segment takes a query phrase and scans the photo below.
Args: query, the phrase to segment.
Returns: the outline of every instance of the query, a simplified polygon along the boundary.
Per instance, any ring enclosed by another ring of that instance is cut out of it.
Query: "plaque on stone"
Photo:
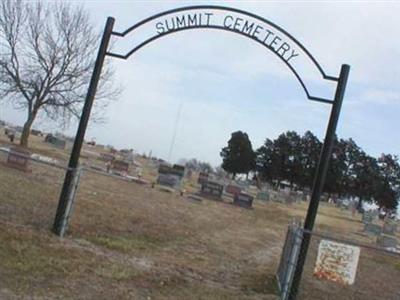
[[[7,165],[13,168],[26,172],[30,172],[29,166],[29,162],[30,152],[27,150],[22,148],[16,147],[12,147],[14,148],[11,148],[8,154],[7,163]]]
[[[234,202],[232,202],[236,205],[247,208],[251,208],[253,203],[254,197],[246,193],[241,192],[234,195]]]
[[[223,187],[224,186],[216,182],[210,181],[203,181],[202,185],[201,186],[201,190],[200,192],[202,196],[203,196],[217,200],[222,200]]]

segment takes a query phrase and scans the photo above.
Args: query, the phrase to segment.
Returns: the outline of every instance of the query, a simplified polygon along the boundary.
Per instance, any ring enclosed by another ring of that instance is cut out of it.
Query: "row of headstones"
[[[397,231],[398,224],[395,220],[389,219],[385,219],[383,226],[382,226],[373,222],[378,218],[378,211],[367,211],[363,213],[362,220],[364,224],[364,231],[368,234],[377,236],[377,244],[382,247],[387,248],[396,248],[398,245],[398,241],[395,235]]]
[[[239,187],[232,185],[227,185],[225,188],[224,185],[213,181],[205,180],[201,182],[201,187],[199,193],[202,196],[206,198],[210,198],[214,200],[221,201],[223,200],[223,196],[224,192],[232,196],[233,198],[233,204],[238,206],[247,208],[251,208],[254,200],[253,196],[243,191]]]

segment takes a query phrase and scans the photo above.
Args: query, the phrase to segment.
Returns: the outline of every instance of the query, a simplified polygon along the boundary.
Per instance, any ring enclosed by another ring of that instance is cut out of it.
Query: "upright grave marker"
[[[243,192],[239,192],[234,195],[234,199],[233,203],[238,206],[247,208],[251,208],[253,203],[254,197],[248,194]]]
[[[202,196],[216,200],[222,200],[223,186],[217,182],[209,181],[204,181],[201,186],[200,194]]]
[[[17,169],[24,172],[30,172],[29,165],[29,158],[31,154],[29,151],[23,148],[18,147],[14,147],[12,148],[11,148],[8,154],[7,163],[7,165],[15,169]]]

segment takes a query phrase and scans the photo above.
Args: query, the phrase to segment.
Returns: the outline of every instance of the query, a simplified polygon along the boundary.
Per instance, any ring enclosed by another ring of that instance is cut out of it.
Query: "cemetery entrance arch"
[[[250,39],[271,51],[288,67],[298,80],[309,100],[322,102],[331,105],[331,112],[324,141],[315,175],[310,202],[304,225],[305,232],[310,232],[313,228],[321,195],[323,188],[331,154],[335,134],[350,69],[350,65],[342,65],[339,76],[330,76],[326,74],[318,62],[302,44],[282,28],[268,20],[246,11],[228,7],[208,5],[182,7],[166,11],[147,18],[141,21],[122,32],[113,31],[114,19],[110,16],[107,20],[84,105],[69,162],[69,167],[66,173],[53,227],[53,231],[59,236],[63,236],[67,227],[73,195],[74,184],[78,166],[80,154],[103,63],[106,56],[122,59],[130,58],[134,53],[148,44],[162,37],[178,32],[195,29],[214,29],[235,33]],[[330,81],[336,84],[336,92],[329,98],[318,96],[318,90],[314,90],[307,81],[309,73],[317,73],[320,82]],[[300,254],[296,270],[291,293],[294,299],[296,294],[310,240],[310,233],[304,233]],[[111,37],[120,40],[128,40],[133,37],[137,43],[130,50],[123,53],[109,52],[108,47]],[[144,28],[150,29],[148,34],[141,32]]]

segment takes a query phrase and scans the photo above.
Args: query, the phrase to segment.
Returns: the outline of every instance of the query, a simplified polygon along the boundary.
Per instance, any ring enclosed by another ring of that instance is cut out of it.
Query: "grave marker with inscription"
[[[243,192],[239,192],[234,195],[234,202],[232,202],[236,205],[247,208],[251,208],[253,203],[254,197],[248,194]]]
[[[205,197],[214,199],[215,200],[222,200],[223,187],[224,186],[216,182],[210,181],[204,181],[201,186],[200,194]]]

